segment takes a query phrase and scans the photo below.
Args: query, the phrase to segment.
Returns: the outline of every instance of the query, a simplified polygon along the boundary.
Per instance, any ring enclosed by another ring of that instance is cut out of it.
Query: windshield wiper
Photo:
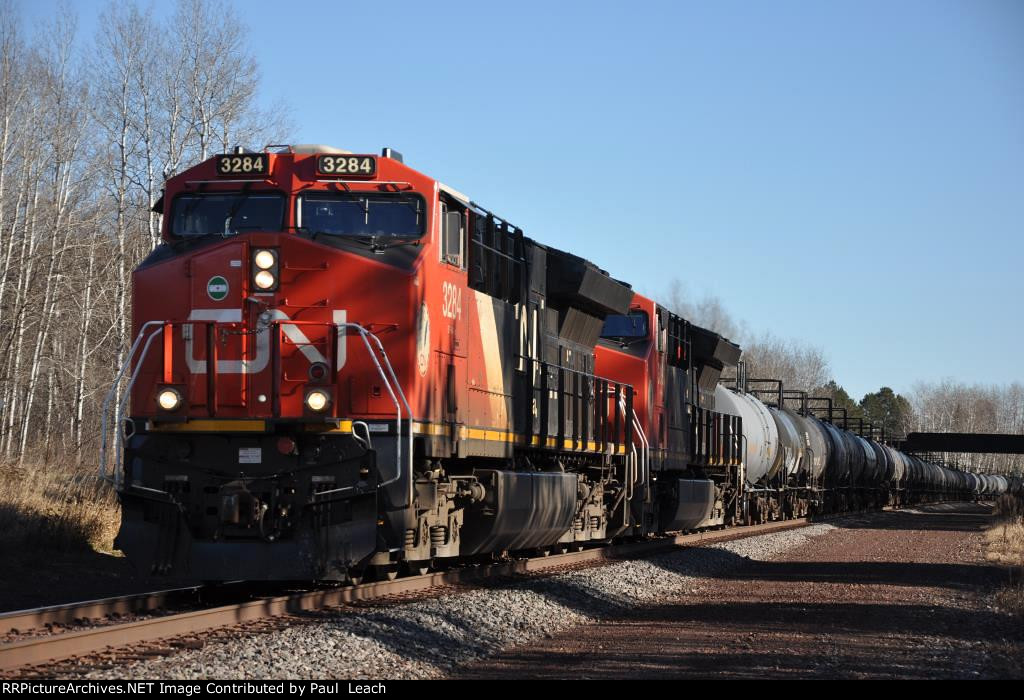
[[[371,239],[371,244],[375,252],[382,252],[391,248],[407,245],[419,246],[420,242],[420,238],[414,238],[392,237],[382,242],[378,237],[374,236]]]
[[[378,235],[357,235],[333,233],[319,230],[310,233],[314,240],[319,236],[328,236],[335,240],[349,241],[358,243],[370,249],[376,253],[382,253],[388,249],[404,245],[420,245],[420,237],[411,238],[382,236]]]
[[[638,343],[649,339],[645,336],[600,336],[605,340],[616,343],[620,348],[624,349]]]
[[[224,221],[224,230],[222,234],[225,238],[230,235],[237,234],[239,228],[235,226],[234,230],[230,230],[233,218],[237,215],[243,205],[251,195],[251,191],[246,190],[241,193],[237,200],[228,213]]]

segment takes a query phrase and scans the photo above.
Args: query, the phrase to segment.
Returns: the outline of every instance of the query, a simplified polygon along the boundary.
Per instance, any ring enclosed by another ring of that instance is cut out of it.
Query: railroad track
[[[804,518],[612,545],[559,554],[551,554],[356,585],[267,596],[176,613],[160,614],[169,607],[186,605],[203,597],[204,587],[177,589],[12,612],[0,614],[0,634],[48,629],[48,634],[21,639],[0,645],[0,678],[39,673],[56,662],[83,657],[99,656],[105,666],[118,659],[127,660],[171,653],[176,649],[203,645],[195,636],[244,623],[266,621],[358,602],[394,598],[501,577],[513,577],[651,555],[682,547],[701,546],[802,527],[827,520]],[[64,626],[105,618],[105,623],[76,631],[52,633],[53,625]],[[142,614],[152,615],[126,623],[111,622],[111,617]]]

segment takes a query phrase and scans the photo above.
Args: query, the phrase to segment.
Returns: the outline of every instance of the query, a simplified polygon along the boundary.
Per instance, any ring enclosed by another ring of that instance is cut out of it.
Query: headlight
[[[158,393],[157,400],[159,407],[166,411],[173,411],[180,407],[182,400],[181,394],[176,389],[164,389]]]
[[[278,286],[279,262],[279,252],[275,249],[258,249],[253,251],[250,263],[250,273],[253,286],[259,291],[268,292],[276,290]]]
[[[270,270],[274,265],[276,261],[276,258],[273,252],[269,250],[259,250],[253,258],[255,266],[262,270]]]
[[[305,403],[310,410],[316,412],[320,412],[326,409],[329,404],[329,396],[325,391],[317,389],[308,392],[305,399]]]
[[[256,286],[262,289],[271,289],[275,284],[275,278],[273,274],[265,269],[256,274],[254,279]]]

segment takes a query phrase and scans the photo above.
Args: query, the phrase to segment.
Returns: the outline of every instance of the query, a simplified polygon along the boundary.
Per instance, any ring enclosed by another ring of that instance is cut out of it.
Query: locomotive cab
[[[345,577],[349,567],[379,549],[379,514],[410,502],[412,491],[412,407],[424,401],[414,380],[418,357],[432,340],[417,335],[417,314],[425,308],[423,258],[433,248],[437,210],[437,184],[391,157],[357,155],[325,147],[295,147],[278,152],[222,154],[169,179],[161,203],[164,242],[134,271],[134,363],[122,409],[124,437],[120,546],[143,570],[201,575],[204,579],[300,579]]]

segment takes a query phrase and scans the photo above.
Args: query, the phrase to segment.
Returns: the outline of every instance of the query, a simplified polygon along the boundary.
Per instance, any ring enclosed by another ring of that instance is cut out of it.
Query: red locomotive
[[[366,570],[391,577],[402,567],[421,571],[436,561],[536,548],[562,548],[619,537],[724,524],[750,515],[743,494],[744,439],[741,412],[714,410],[720,372],[738,360],[739,347],[670,313],[580,257],[542,244],[456,191],[410,168],[389,148],[378,157],[313,146],[217,155],[168,180],[161,202],[164,242],[133,273],[134,339],[121,401],[112,390],[109,413],[121,416],[115,472],[124,512],[117,545],[143,570],[205,579],[358,579]]]

